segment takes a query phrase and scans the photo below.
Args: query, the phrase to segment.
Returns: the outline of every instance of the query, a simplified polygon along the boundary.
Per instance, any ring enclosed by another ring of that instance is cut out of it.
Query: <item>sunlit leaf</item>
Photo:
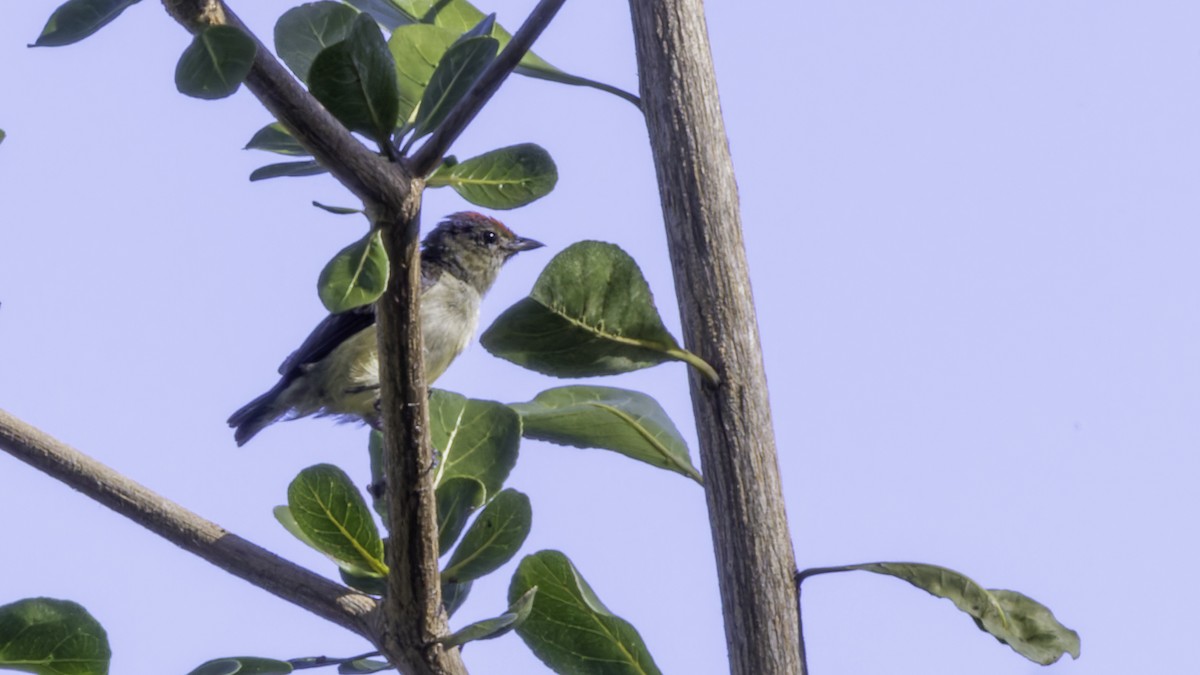
[[[183,53],[176,67],[175,78],[177,89],[183,94],[202,99],[218,99],[233,95],[251,69],[258,45],[251,37],[236,27],[225,25],[208,26],[198,32]]]
[[[57,8],[47,22],[33,46],[62,46],[79,41],[93,34],[118,16],[127,8],[140,0],[69,0]]]
[[[568,386],[542,391],[531,402],[511,405],[521,416],[524,437],[583,448],[600,448],[614,451],[655,466],[679,473],[702,483],[701,476],[692,463],[685,440],[660,405],[653,398],[638,392],[608,387]]]
[[[434,485],[440,485],[451,478],[462,477],[473,478],[483,484],[486,490],[485,499],[490,499],[499,492],[516,462],[520,439],[520,417],[507,406],[496,402],[472,399],[443,390],[433,389],[430,396],[430,428],[433,445],[440,455]]]
[[[109,670],[111,652],[105,630],[84,608],[75,602],[46,598],[29,598],[0,606],[0,670],[15,669],[42,675],[106,675]]]
[[[538,588],[534,586],[527,591],[510,606],[506,612],[497,617],[473,623],[440,640],[442,644],[448,647],[458,646],[471,641],[493,639],[507,633],[520,626],[529,617]]]
[[[321,301],[331,313],[338,313],[371,303],[380,297],[385,290],[389,272],[389,265],[381,234],[378,230],[373,230],[361,239],[341,250],[323,269],[319,277],[318,290]]]
[[[545,550],[524,558],[513,577],[508,594],[510,604],[534,587],[539,589],[528,618],[517,628],[517,632],[535,655],[554,671],[561,673],[653,675],[660,672],[636,629],[606,608],[567,557],[558,551]]]
[[[436,26],[420,24],[397,27],[387,42],[395,62],[399,97],[399,120],[402,124],[414,122],[417,108],[438,64],[446,52],[458,39],[458,33]]]
[[[244,149],[254,149],[292,156],[310,156],[309,151],[277,121],[265,126],[254,134]]]
[[[495,496],[474,521],[455,550],[442,574],[444,580],[457,583],[477,579],[497,569],[513,557],[524,542],[531,528],[532,510],[527,496],[513,489],[505,489]]]
[[[712,381],[718,377],[708,364],[680,347],[664,326],[642,273],[631,257],[615,245],[593,241],[575,243],[556,256],[541,273],[529,296],[506,310],[481,336],[481,344],[495,355],[541,373],[562,377],[583,377],[614,374],[650,367],[669,360],[682,360],[701,370]]]
[[[426,184],[431,187],[450,186],[463,197],[474,204],[495,209],[510,209],[525,205],[551,193],[557,181],[557,169],[549,153],[539,146],[526,143],[498,149],[439,170],[429,176]]]
[[[288,487],[288,508],[297,525],[311,544],[337,562],[344,569],[353,574],[384,576],[387,572],[384,557],[383,542],[362,496],[346,474],[340,468],[327,464],[320,464],[304,469]]]
[[[276,52],[300,80],[307,81],[312,62],[323,49],[346,39],[358,14],[353,8],[339,2],[322,1],[308,3],[292,8],[281,15],[275,26],[274,33]]]
[[[360,14],[355,20],[346,39],[322,50],[314,59],[309,71],[310,92],[349,129],[361,132],[381,143],[387,143],[396,124],[399,110],[399,96],[393,60],[378,26],[368,15]]]

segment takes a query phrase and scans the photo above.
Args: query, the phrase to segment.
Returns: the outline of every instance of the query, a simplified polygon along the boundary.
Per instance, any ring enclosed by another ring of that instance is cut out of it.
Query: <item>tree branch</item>
[[[329,581],[223,529],[33,427],[0,410],[0,448],[186,550],[239,577],[277,596],[362,636],[377,643],[372,617],[378,605],[374,599]]]
[[[516,67],[565,2],[565,0],[541,0],[501,52],[480,75],[468,93],[460,100],[430,137],[414,154],[408,164],[409,169],[414,176],[425,177],[436,168],[453,143]]]
[[[701,0],[631,0],[642,100],[654,158],[686,347],[717,368],[723,383],[712,387],[693,369],[689,374],[717,564],[731,672],[740,675],[801,674],[793,551],[786,520],[755,314],[742,237],[737,190],[721,114]]]

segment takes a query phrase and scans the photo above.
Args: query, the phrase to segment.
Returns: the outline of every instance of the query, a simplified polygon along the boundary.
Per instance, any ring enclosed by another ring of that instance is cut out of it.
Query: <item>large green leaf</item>
[[[638,392],[610,387],[568,386],[542,391],[531,402],[510,405],[522,418],[522,432],[525,437],[582,448],[600,448],[614,451],[655,466],[673,471],[702,483],[701,475],[693,466],[686,443],[677,428],[654,398]]]
[[[120,15],[124,10],[141,0],[69,0],[57,8],[48,20],[33,46],[62,46],[79,41],[91,35]]]
[[[474,37],[457,43],[446,51],[430,79],[417,109],[414,125],[414,139],[432,132],[445,118],[466,93],[497,53],[498,42],[492,37]]]
[[[430,396],[430,428],[433,445],[439,451],[439,462],[435,479],[435,486],[455,477],[473,478],[483,484],[486,490],[485,499],[489,500],[500,491],[516,461],[520,440],[520,417],[507,406],[496,402],[472,399],[443,390],[433,389]]]
[[[104,675],[108,674],[111,652],[105,630],[84,608],[75,602],[46,598],[28,598],[0,607],[0,669],[15,669],[42,675]]]
[[[240,86],[253,64],[258,45],[253,38],[234,26],[217,25],[204,28],[195,35],[191,43],[182,54],[175,71],[175,80],[178,91],[186,95],[203,99],[218,99],[232,95]]]
[[[368,15],[360,14],[354,22],[346,39],[323,50],[315,57],[309,71],[310,92],[349,129],[366,134],[381,144],[387,143],[396,124],[399,111],[399,101],[394,62],[376,22]]]
[[[400,104],[399,117],[400,124],[408,124],[414,122],[416,112],[426,89],[443,56],[459,37],[457,33],[441,27],[423,24],[414,24],[396,28],[387,42],[395,62]]]
[[[277,121],[265,126],[255,133],[247,144],[244,149],[254,149],[292,156],[310,156],[309,151]]]
[[[320,464],[304,469],[288,487],[288,508],[298,527],[304,534],[310,544],[332,558],[344,569],[353,574],[372,576],[383,576],[387,573],[383,543],[375,524],[363,498],[347,475],[340,468],[327,464]]]
[[[446,28],[460,35],[478,24],[486,15],[467,0],[346,0],[347,3],[372,14],[390,30],[411,23],[426,23]],[[515,72],[530,77],[548,80],[570,85],[590,87],[616,95],[640,107],[640,100],[634,95],[613,86],[567,73],[555,67],[530,50],[522,59]],[[492,36],[499,40],[501,49],[507,45],[512,35],[498,24],[492,31]]]
[[[444,166],[428,177],[427,186],[432,187],[450,186],[463,197],[474,204],[495,209],[510,209],[525,205],[550,193],[556,184],[558,176],[556,167],[550,155],[541,147],[531,143],[525,143],[494,150],[453,165]]]
[[[516,630],[537,657],[555,672],[565,673],[617,675],[647,675],[660,673],[641,637],[633,626],[608,610],[565,555],[557,551],[545,550],[524,558],[513,577],[508,594],[510,604],[534,587],[539,589],[530,615]]]
[[[681,348],[664,326],[642,273],[633,259],[616,245],[594,241],[576,243],[557,255],[542,272],[529,296],[506,310],[481,336],[481,342],[491,353],[541,373],[562,377],[583,377],[615,374],[653,366],[669,360],[682,360],[701,370],[712,381],[718,376],[706,362]]]
[[[446,555],[457,540],[470,515],[484,503],[487,490],[480,481],[473,478],[458,476],[443,481],[436,487],[436,497],[438,517],[439,555]]]
[[[208,661],[188,673],[188,675],[285,675],[293,672],[294,668],[289,662],[257,657],[227,657]]]
[[[322,1],[304,4],[286,11],[276,22],[274,33],[276,52],[300,80],[307,81],[313,61],[322,50],[346,39],[359,13],[352,8],[338,2]]]
[[[332,313],[338,313],[374,302],[385,290],[389,272],[389,264],[380,231],[372,230],[363,238],[341,250],[323,269],[318,279],[318,293],[325,307]]]
[[[489,574],[504,564],[514,556],[524,542],[530,531],[532,514],[529,498],[522,493],[512,489],[505,489],[495,496],[474,521],[455,550],[442,574],[442,580],[454,583],[473,580]]]
[[[492,639],[503,635],[520,626],[528,617],[531,611],[538,587],[534,586],[527,591],[511,605],[506,612],[497,617],[476,622],[469,625],[438,641],[447,647],[457,646],[473,641]]]
[[[261,167],[253,171],[248,178],[251,182],[280,177],[298,177],[318,175],[329,171],[314,160],[276,163]]]
[[[860,570],[899,578],[937,597],[951,600],[959,609],[972,617],[977,626],[1028,659],[1042,665],[1054,664],[1065,652],[1077,659],[1080,654],[1080,639],[1077,633],[1061,624],[1047,607],[1018,592],[999,589],[986,589],[965,575],[947,568],[930,564],[882,562],[808,570],[800,574],[801,578],[823,573]]]

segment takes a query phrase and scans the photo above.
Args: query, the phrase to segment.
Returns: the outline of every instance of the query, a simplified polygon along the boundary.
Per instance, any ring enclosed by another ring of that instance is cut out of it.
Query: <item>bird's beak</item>
[[[509,244],[508,249],[514,254],[518,252],[531,250],[543,247],[542,243],[532,239],[522,237],[518,237]]]

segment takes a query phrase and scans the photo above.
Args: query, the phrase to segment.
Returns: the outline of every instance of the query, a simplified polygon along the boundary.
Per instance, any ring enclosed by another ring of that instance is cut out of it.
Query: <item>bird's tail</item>
[[[240,448],[264,428],[277,421],[286,414],[288,408],[280,406],[278,399],[289,383],[286,378],[281,380],[274,387],[251,401],[233,413],[227,421],[228,425],[235,429],[234,438]]]

